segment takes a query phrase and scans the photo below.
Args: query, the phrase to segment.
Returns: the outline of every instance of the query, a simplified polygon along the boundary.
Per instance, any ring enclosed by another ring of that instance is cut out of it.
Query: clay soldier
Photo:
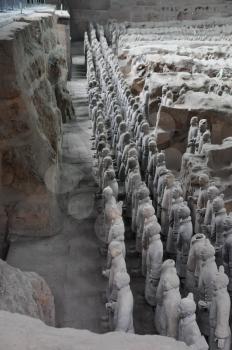
[[[166,250],[169,256],[175,259],[177,254],[177,241],[179,229],[180,222],[179,215],[179,208],[183,205],[184,201],[182,196],[183,192],[180,186],[175,186],[174,190],[173,191],[173,198],[170,215],[169,220],[169,230],[168,234]]]
[[[196,142],[197,150],[200,155],[201,153],[201,152],[203,144],[203,136],[206,131],[208,126],[207,121],[206,119],[201,119],[199,123],[199,128],[197,137]]]
[[[149,106],[150,98],[149,85],[145,85],[144,88],[144,92],[143,101],[142,106],[143,104],[143,111],[144,117],[148,122],[149,120]]]
[[[124,121],[120,123],[117,137],[118,141],[115,152],[116,160],[118,169],[121,159],[123,151],[123,141],[124,135],[126,132],[127,127],[125,122]]]
[[[195,350],[208,350],[208,345],[205,339],[201,334],[200,330],[196,321],[196,305],[194,301],[193,294],[189,293],[187,297],[182,299],[179,305],[178,309],[179,323],[178,336],[178,340],[183,342],[191,348]]]
[[[115,279],[117,272],[127,272],[127,270],[125,260],[123,256],[123,249],[121,243],[121,242],[116,241],[112,241],[109,246],[109,254],[111,257],[111,264],[110,268],[105,270],[102,272],[103,276],[107,277],[109,280],[107,291],[107,297],[109,301],[116,301],[117,299],[117,289],[115,283]]]
[[[111,302],[106,304],[107,309],[113,310],[114,314],[114,331],[121,332],[130,333],[134,333],[133,318],[133,304],[134,306],[133,296],[130,287],[130,279],[129,275],[125,272],[118,272],[115,277],[115,283],[117,290],[117,302]]]
[[[156,294],[159,281],[160,277],[163,258],[163,246],[160,237],[161,228],[157,221],[152,223],[149,223],[146,227],[146,235],[148,238],[149,242],[146,257],[146,275],[145,294],[145,298],[148,304],[152,306],[156,306]]]
[[[180,278],[180,279],[184,279],[186,276],[186,269],[189,253],[191,241],[193,233],[193,227],[190,213],[190,209],[185,205],[181,205],[178,210],[179,220],[178,236],[177,245],[177,259],[176,264],[177,272]]]
[[[192,117],[190,123],[190,127],[188,135],[188,145],[187,152],[194,154],[195,154],[196,143],[198,132],[198,117],[194,116],[196,117]]]
[[[214,216],[213,209],[213,200],[219,195],[219,191],[217,187],[214,185],[210,185],[207,192],[208,198],[208,200],[205,213],[204,224],[203,223],[202,228],[203,232],[208,236],[206,237],[211,237],[212,225],[213,220]]]
[[[132,197],[134,192],[136,188],[136,185],[141,182],[141,178],[137,159],[133,158],[129,158],[128,160],[128,164],[129,172],[126,181],[126,200],[127,212],[128,210],[131,215],[132,213]]]
[[[196,209],[196,216],[195,229],[195,233],[201,233],[202,231],[202,225],[204,222],[204,218],[205,216],[208,199],[208,198],[209,176],[207,174],[203,174],[199,176],[199,180],[200,190],[198,197]]]
[[[149,142],[148,146],[149,148],[149,153],[147,170],[146,177],[146,182],[150,191],[151,194],[153,194],[153,183],[155,176],[156,172],[157,160],[157,154],[158,152],[157,145],[155,141],[150,139]]]
[[[117,241],[121,243],[123,256],[125,259],[126,254],[125,239],[125,228],[122,216],[122,210],[121,203],[122,202],[118,203],[117,207],[112,210],[111,213],[111,225],[108,238],[108,244],[109,246],[112,241]],[[110,256],[110,252],[108,248],[107,267],[108,268],[110,268],[111,264],[112,257]]]
[[[211,302],[212,302],[213,294],[212,284],[215,278],[217,271],[217,266],[215,260],[215,251],[214,247],[210,244],[206,243],[201,251],[201,255],[203,263],[204,263],[202,267],[200,272],[198,289],[199,295],[199,300],[198,304],[199,308],[198,317],[198,323],[202,333],[208,338],[210,334],[209,319],[209,310]]]
[[[114,171],[113,165],[113,161],[111,157],[112,156],[106,156],[103,160],[103,167],[101,177],[102,175],[102,179],[100,179],[100,183],[101,183],[103,188],[102,189],[102,190],[106,187],[104,182],[105,178],[105,173],[110,170]]]
[[[229,278],[229,282],[228,289],[230,296],[232,296],[232,216],[231,214],[225,218],[224,225],[224,235],[225,239],[222,252],[223,262],[223,266],[224,264],[225,271]]]
[[[222,248],[224,244],[224,222],[226,218],[227,215],[223,198],[224,198],[224,195],[221,195],[213,200],[213,210],[214,216],[212,220],[213,220],[211,227],[212,227],[211,235],[211,239],[214,245],[215,245],[217,266],[218,265],[219,267],[222,263]]]
[[[185,289],[189,292],[191,292],[196,296],[198,292],[198,285],[199,277],[203,262],[202,260],[201,251],[203,248],[205,244],[206,240],[206,238],[204,234],[197,234],[192,237],[190,249],[187,264],[186,270],[186,274]]]
[[[149,191],[147,187],[144,187],[140,190],[139,195],[139,200],[137,213],[136,224],[136,249],[138,253],[142,253],[142,238],[144,226],[145,219],[143,210],[146,205],[148,204],[152,204],[151,200],[149,196]]]
[[[117,205],[115,197],[114,197],[112,189],[110,187],[106,187],[103,191],[103,195],[105,203],[104,206],[104,229],[105,243],[108,243],[108,238],[109,232],[111,225],[111,216],[112,210],[116,209],[117,207]]]
[[[157,219],[155,215],[155,210],[152,204],[147,204],[143,209],[144,226],[143,230],[142,239],[142,273],[145,278],[147,269],[146,264],[147,256],[147,252],[149,244],[149,239],[146,228],[150,225],[148,224],[155,224],[157,223]]]
[[[231,332],[229,324],[231,303],[227,288],[229,281],[228,277],[224,272],[222,265],[216,275],[212,287],[214,291],[212,301],[210,307],[209,321],[210,325],[210,333],[209,342],[210,350],[230,350],[231,346]]]
[[[153,183],[153,198],[156,198],[157,194],[158,182],[161,169],[166,168],[166,158],[164,153],[162,152],[157,154],[157,164],[155,176]]]
[[[148,164],[149,152],[149,147],[150,131],[149,124],[144,123],[143,125],[142,132],[143,130],[142,146],[141,153],[142,151],[141,162],[141,171],[144,176],[146,173],[147,168]]]
[[[176,272],[175,266],[175,262],[172,260],[166,260],[163,264],[161,270],[161,275],[157,291],[156,297],[157,301],[157,307],[155,313],[155,321],[156,327],[160,334],[165,336],[172,337],[177,339],[178,335],[178,309],[181,299],[179,288],[180,284],[179,278]]]
[[[141,133],[138,144],[138,158],[141,165],[141,168],[142,172],[145,172],[146,170],[148,159],[149,151],[148,146],[150,130],[149,125],[148,123],[144,122],[141,128]]]
[[[119,173],[119,180],[122,182],[124,182],[126,177],[126,172],[128,157],[129,151],[134,148],[135,148],[135,143],[132,141],[129,142],[131,143],[126,144],[123,151],[121,163]]]
[[[167,239],[169,227],[169,219],[171,211],[171,207],[173,198],[173,194],[175,178],[173,174],[172,173],[168,173],[165,177],[165,185],[166,185],[163,196],[161,206],[161,226],[163,239],[166,241]]]

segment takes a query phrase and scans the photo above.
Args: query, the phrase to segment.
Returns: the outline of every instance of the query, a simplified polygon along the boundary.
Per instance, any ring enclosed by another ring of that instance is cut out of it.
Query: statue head
[[[131,170],[136,168],[138,164],[138,162],[136,158],[130,157],[128,160],[128,166],[130,170],[131,168]]]
[[[138,194],[140,200],[142,200],[148,198],[150,194],[150,192],[145,183],[143,183],[143,186],[139,189]]]
[[[215,199],[219,194],[219,189],[214,185],[213,185],[209,187],[207,191],[208,196],[209,200],[213,201],[213,199]]]
[[[180,219],[184,220],[190,217],[191,213],[191,212],[188,206],[186,205],[181,205],[178,210],[178,215]]]
[[[174,183],[175,182],[175,178],[174,174],[169,171],[165,176],[165,183],[167,187],[171,187]]]
[[[106,142],[104,141],[100,141],[98,144],[97,151],[101,153],[101,155],[103,150],[106,146]]]
[[[224,196],[223,194],[217,197],[213,200],[213,211],[216,213],[220,211],[222,208],[223,210],[225,206],[224,201]]]
[[[110,169],[106,171],[107,176],[110,181],[114,180],[116,178],[115,171],[112,169]]]
[[[113,161],[111,157],[110,156],[106,156],[103,160],[103,167],[106,169],[111,166],[113,165]]]
[[[168,259],[164,261],[162,265],[161,270],[162,273],[167,271],[168,269],[172,269],[174,268],[175,270],[175,261],[172,259]]]
[[[229,283],[229,279],[227,275],[226,275],[224,271],[224,267],[220,265],[218,273],[217,272],[214,281],[212,282],[212,286],[215,292],[216,291],[223,289],[227,289],[227,287]]]
[[[207,121],[206,119],[201,119],[199,122],[199,129],[202,134],[206,131],[208,126]]]
[[[127,126],[125,122],[123,121],[122,121],[119,126],[120,131],[121,133],[126,132],[127,128]]]
[[[144,122],[142,126],[142,131],[145,135],[149,134],[150,130],[149,124],[145,122]]]
[[[175,185],[174,190],[173,188],[172,195],[173,199],[175,199],[175,200],[183,196],[183,191],[180,185]]]
[[[133,107],[133,111],[137,111],[139,108],[139,104],[138,103],[134,103]]]
[[[191,118],[190,125],[193,126],[198,126],[198,118],[199,117],[195,116]]]
[[[122,121],[123,119],[121,115],[119,114],[117,114],[115,120],[116,120],[116,124],[119,125]]]
[[[166,160],[165,153],[161,152],[159,154],[158,152],[157,159],[157,166],[159,166],[163,164],[163,162],[164,164]]]
[[[209,183],[209,176],[206,174],[201,174],[199,177],[199,183],[200,187],[206,187]]]
[[[144,89],[144,91],[149,91],[149,85],[145,84]]]
[[[115,283],[118,290],[122,290],[121,289],[126,287],[130,285],[130,277],[128,273],[126,272],[117,272],[115,278]]]
[[[150,140],[148,145],[149,147],[149,151],[152,152],[157,153],[157,151],[158,151],[156,142],[154,140]]]
[[[106,144],[106,135],[104,133],[100,133],[99,138],[99,142],[102,141],[104,141]]]
[[[104,148],[103,149],[101,153],[101,155],[103,159],[109,155],[110,153],[110,149],[106,147]]]
[[[205,262],[210,259],[214,257],[215,257],[215,249],[211,243],[210,244],[209,240],[206,240],[204,245],[201,248],[200,252],[200,256],[202,261]]]
[[[182,299],[178,307],[178,314],[180,318],[183,318],[194,315],[196,311],[196,304],[194,300],[193,294],[191,293],[189,293],[187,297]]]
[[[109,187],[104,188],[103,192],[103,196],[106,201],[110,200],[113,196],[113,189],[112,191],[111,187],[107,186]]]
[[[128,154],[128,158],[133,158],[138,159],[138,155],[137,148],[135,147],[133,147],[129,149]]]

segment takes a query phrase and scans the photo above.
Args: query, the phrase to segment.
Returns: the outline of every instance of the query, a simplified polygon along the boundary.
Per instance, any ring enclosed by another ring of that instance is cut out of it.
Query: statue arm
[[[217,308],[216,317],[216,322],[215,337],[218,339],[224,339],[228,337],[229,335],[229,330],[228,332],[229,326],[229,321],[230,307],[229,302],[222,297],[218,298],[216,298],[216,310]]]

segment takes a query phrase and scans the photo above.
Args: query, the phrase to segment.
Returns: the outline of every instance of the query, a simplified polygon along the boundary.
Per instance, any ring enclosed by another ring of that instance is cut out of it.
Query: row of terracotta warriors
[[[104,197],[104,235],[107,248],[107,270],[103,273],[110,278],[107,292],[108,300],[107,307],[114,310],[113,325],[117,331],[120,327],[118,323],[120,312],[127,315],[127,323],[122,326],[124,331],[133,331],[133,299],[129,285],[129,277],[126,271],[124,234],[125,230],[122,214],[122,205],[117,202],[119,188],[116,176],[120,177],[122,188],[120,195],[125,195],[124,214],[131,219],[131,230],[136,234],[136,250],[141,256],[141,273],[146,277],[145,296],[148,303],[155,307],[155,322],[157,330],[160,334],[183,340],[189,345],[196,344],[197,348],[208,348],[195,320],[196,302],[198,310],[198,323],[204,335],[209,338],[210,348],[215,349],[219,347],[227,349],[230,342],[229,317],[230,303],[227,287],[229,281],[222,268],[218,271],[215,261],[215,250],[207,237],[200,233],[194,236],[190,209],[182,197],[181,183],[166,166],[164,153],[158,153],[154,135],[150,135],[146,121],[138,123],[139,112],[134,107],[139,102],[132,98],[118,68],[115,58],[103,37],[98,41],[92,29],[91,36],[91,46],[86,39],[90,111],[90,116],[93,123],[93,138],[99,170],[99,185]],[[186,291],[193,291],[195,302],[191,293],[187,298],[181,299],[180,288],[180,278]],[[221,205],[220,199],[217,195],[214,202],[214,209]],[[226,306],[227,313],[220,318],[216,317]],[[134,112],[135,128],[131,129],[131,121]],[[218,325],[223,323],[224,332],[218,332]],[[177,261],[169,260],[163,261],[167,254]],[[190,326],[186,328],[186,322],[191,319]],[[122,120],[119,124],[115,121],[121,116]],[[202,221],[197,218],[197,224],[201,225]],[[206,320],[201,321],[202,314]],[[121,285],[117,280],[124,281]],[[204,209],[200,216],[204,216]]]

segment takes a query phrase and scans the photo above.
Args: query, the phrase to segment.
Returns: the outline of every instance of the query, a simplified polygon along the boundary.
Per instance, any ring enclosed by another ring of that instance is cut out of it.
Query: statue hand
[[[218,348],[220,349],[224,349],[225,343],[225,339],[220,339],[216,338],[215,340],[218,344]]]
[[[106,310],[107,310],[111,311],[113,306],[111,302],[109,302],[105,304]]]

